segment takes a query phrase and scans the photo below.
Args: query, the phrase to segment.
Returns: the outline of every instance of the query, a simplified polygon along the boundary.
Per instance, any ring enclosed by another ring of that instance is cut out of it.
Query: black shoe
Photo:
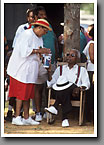
[[[31,119],[35,120],[36,115],[34,115],[30,117],[33,118]]]
[[[12,117],[13,119],[12,115],[12,111],[8,111],[7,114],[7,116],[5,118],[6,121],[12,122]]]

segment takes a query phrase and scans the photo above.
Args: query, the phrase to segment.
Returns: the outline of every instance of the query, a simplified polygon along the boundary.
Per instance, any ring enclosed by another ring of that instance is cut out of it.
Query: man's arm
[[[94,43],[91,43],[89,47],[89,54],[91,62],[94,64]]]

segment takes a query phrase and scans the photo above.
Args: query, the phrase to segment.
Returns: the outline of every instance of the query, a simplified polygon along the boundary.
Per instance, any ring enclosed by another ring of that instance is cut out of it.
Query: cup
[[[49,68],[51,60],[51,58],[52,54],[47,54],[49,55],[45,55],[44,58],[44,65],[42,65],[46,68]]]

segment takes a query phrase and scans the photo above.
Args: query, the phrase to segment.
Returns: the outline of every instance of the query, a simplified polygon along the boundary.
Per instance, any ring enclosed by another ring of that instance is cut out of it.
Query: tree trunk
[[[80,50],[80,4],[74,3],[75,4],[71,3],[66,3],[68,4],[64,4],[64,54],[69,50],[73,48],[75,48],[79,50]]]

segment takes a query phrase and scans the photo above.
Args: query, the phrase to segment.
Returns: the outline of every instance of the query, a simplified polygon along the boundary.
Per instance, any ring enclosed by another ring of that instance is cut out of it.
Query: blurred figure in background
[[[64,42],[64,35],[62,33],[58,38],[58,46],[59,50],[58,59],[59,57],[58,61],[62,61],[63,56],[63,52]]]
[[[87,44],[87,40],[85,36],[85,31],[83,27],[81,25],[80,28],[80,51],[81,55],[84,49]]]
[[[94,24],[90,24],[92,25],[89,25],[86,32],[85,33],[86,38],[87,40],[87,44],[91,39],[92,41],[92,36],[89,35],[90,30],[94,27]]]
[[[27,9],[26,13],[27,23],[23,24],[18,27],[16,32],[15,35],[12,46],[12,48],[15,48],[16,41],[21,33],[30,28],[30,24],[33,22],[34,22],[33,10],[35,9]],[[6,118],[5,116],[6,121],[12,122],[12,119],[14,115],[13,114],[12,108],[13,110],[14,108],[14,113],[15,115],[16,107],[16,98],[14,97],[10,98],[9,99],[9,103],[8,110]],[[6,85],[5,88],[7,92],[8,88],[10,80],[9,76],[7,75],[6,81]],[[5,64],[7,65],[11,54],[9,56],[9,52],[8,55],[6,55],[6,59]],[[20,115],[22,116],[23,110],[22,108],[21,111]],[[12,51],[10,52],[11,53],[12,53]]]
[[[87,44],[84,50],[83,51],[84,55],[85,54],[87,58],[87,69],[89,76],[91,85],[90,88],[86,93],[87,97],[85,98],[87,99],[86,102],[86,120],[89,121],[93,120],[94,122],[93,118],[94,120],[94,83],[93,79],[94,73],[94,24],[92,28],[89,32],[89,37],[90,35],[91,39]]]
[[[42,113],[44,110],[44,106],[47,102],[45,91],[46,91],[45,88],[45,81],[43,81],[43,79],[38,78],[37,82],[36,83],[35,96],[33,100],[33,109],[35,113],[36,114],[32,117],[37,121],[42,121]],[[49,24],[49,26],[52,30],[53,31],[49,31],[44,35],[42,36],[43,40],[43,47],[48,48],[51,50],[52,57],[51,58],[51,65],[52,73],[53,73],[56,67],[56,64],[55,64],[57,60],[57,48],[58,50],[57,46],[58,48],[57,40],[56,36],[52,28],[51,24]],[[34,10],[34,21],[37,21],[39,19],[47,19],[47,16],[45,8],[42,6],[37,6]],[[43,71],[44,73],[45,71],[43,67],[41,63],[41,68]]]
[[[5,105],[6,95],[5,91],[6,93],[7,89],[5,89],[6,81],[7,74],[6,71],[7,66],[8,65],[4,64],[4,82],[5,80],[4,87],[4,92],[5,90],[4,94],[4,108],[5,110]],[[5,35],[4,37],[4,61],[5,63],[5,59],[9,48],[8,45],[7,40]],[[4,119],[5,121],[5,116]]]
[[[31,23],[34,22],[34,17],[33,13],[34,9],[27,9],[26,13],[27,23],[21,25],[17,28],[13,42],[12,46],[14,49],[16,41],[16,40],[21,33],[25,30],[31,28]]]
[[[81,61],[83,63],[87,61],[87,60],[86,56],[83,52],[84,49],[87,44],[87,40],[85,35],[85,31],[84,27],[80,26],[80,47]]]

